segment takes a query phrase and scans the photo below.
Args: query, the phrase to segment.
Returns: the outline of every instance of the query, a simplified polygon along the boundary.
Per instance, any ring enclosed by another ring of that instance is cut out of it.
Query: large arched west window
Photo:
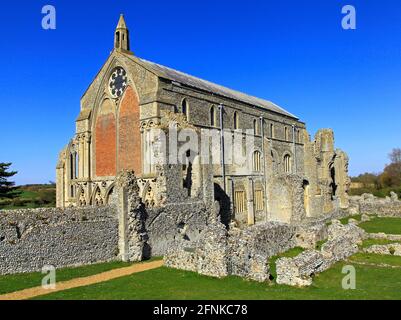
[[[216,110],[214,106],[213,105],[210,109],[210,126],[215,127],[216,127]]]
[[[291,156],[287,154],[287,155],[284,156],[284,169],[285,173],[291,173],[292,168],[291,165]]]

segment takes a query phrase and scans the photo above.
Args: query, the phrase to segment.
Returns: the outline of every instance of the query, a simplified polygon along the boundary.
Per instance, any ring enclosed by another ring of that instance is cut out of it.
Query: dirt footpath
[[[28,299],[57,292],[79,287],[86,286],[98,283],[103,282],[137,273],[158,268],[163,265],[163,260],[144,263],[140,263],[129,267],[116,269],[112,270],[102,273],[82,278],[78,278],[63,282],[56,283],[56,289],[45,289],[41,287],[37,287],[26,289],[8,294],[0,295],[0,300],[21,300]]]

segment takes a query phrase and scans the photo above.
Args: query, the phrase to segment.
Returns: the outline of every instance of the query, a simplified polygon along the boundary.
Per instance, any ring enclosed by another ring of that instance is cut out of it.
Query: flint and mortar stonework
[[[323,245],[320,251],[314,250],[308,250],[293,258],[282,258],[277,260],[276,265],[277,278],[276,283],[294,286],[310,286],[313,280],[313,276],[328,269],[337,262],[346,259],[359,251],[358,245],[362,244],[362,241],[367,238],[367,234],[360,228],[353,224],[343,225],[337,220],[333,220],[331,225],[328,228],[328,240]]]
[[[250,227],[244,230],[234,228],[228,232],[223,224],[216,222],[205,227],[196,241],[191,241],[186,238],[181,239],[173,244],[167,252],[164,258],[166,266],[174,268],[197,272],[201,274],[216,277],[224,277],[230,275],[238,276],[261,282],[269,281],[270,272],[268,263],[268,259],[276,254],[284,252],[296,246],[296,228],[287,224],[272,222],[258,225]]]
[[[0,274],[8,274],[41,271],[44,266],[49,265],[57,268],[117,260],[119,255],[118,244],[118,223],[116,210],[111,207],[88,207],[84,208],[52,209],[53,208],[7,211],[0,211]]]
[[[355,196],[348,198],[350,199],[349,212],[354,215],[357,214],[372,215],[376,215],[380,217],[401,217],[401,202],[398,198],[397,194],[392,192],[390,197],[384,199],[378,198],[371,194],[364,194],[361,196]]]

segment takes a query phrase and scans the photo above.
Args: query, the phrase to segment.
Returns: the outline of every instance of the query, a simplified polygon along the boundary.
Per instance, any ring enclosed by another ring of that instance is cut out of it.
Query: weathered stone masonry
[[[44,265],[51,265],[57,267],[73,266],[113,260],[118,259],[118,223],[116,210],[112,207],[88,207],[90,208],[50,209],[41,209],[6,211],[0,211],[0,274],[40,271]]]

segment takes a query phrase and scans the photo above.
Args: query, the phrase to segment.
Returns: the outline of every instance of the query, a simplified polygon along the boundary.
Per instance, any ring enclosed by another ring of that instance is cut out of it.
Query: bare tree
[[[392,151],[389,155],[389,157],[392,163],[395,164],[401,163],[401,148],[396,148],[392,150]]]

